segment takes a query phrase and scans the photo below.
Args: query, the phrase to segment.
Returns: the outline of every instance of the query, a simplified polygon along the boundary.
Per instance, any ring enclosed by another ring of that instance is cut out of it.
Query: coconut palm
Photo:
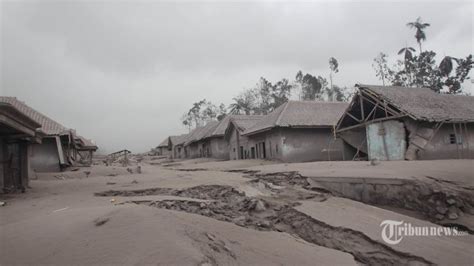
[[[404,60],[405,62],[409,62],[412,58],[413,60],[413,54],[411,53],[415,51],[415,49],[411,47],[405,47],[401,49],[398,53],[400,56],[400,54],[404,54]]]
[[[421,18],[419,17],[418,17],[415,22],[411,22],[407,23],[407,25],[408,27],[416,29],[415,37],[419,45],[420,53],[422,52],[421,43],[421,42],[426,40],[426,35],[424,31],[424,29],[430,26],[430,24],[428,23],[423,23]]]

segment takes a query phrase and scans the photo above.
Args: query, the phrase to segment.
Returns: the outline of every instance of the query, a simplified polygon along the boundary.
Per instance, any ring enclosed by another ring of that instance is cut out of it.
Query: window
[[[462,136],[457,136],[457,137],[456,139],[456,134],[449,134],[449,144],[462,144]]]

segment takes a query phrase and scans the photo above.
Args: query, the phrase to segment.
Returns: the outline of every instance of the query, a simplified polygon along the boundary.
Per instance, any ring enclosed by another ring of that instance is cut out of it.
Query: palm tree
[[[329,59],[330,77],[330,86],[331,92],[333,89],[333,73],[337,73],[339,71],[338,68],[338,62],[334,57],[330,57]],[[333,94],[332,92],[329,100],[334,101]]]
[[[419,45],[420,53],[422,52],[421,43],[421,42],[426,40],[426,36],[424,30],[426,28],[430,26],[430,24],[428,23],[423,23],[421,18],[419,17],[418,17],[415,22],[411,22],[407,23],[407,25],[408,27],[416,29],[416,32],[415,37]]]
[[[255,99],[252,90],[247,90],[242,93],[236,97],[233,98],[234,102],[229,105],[230,113],[231,114],[241,114],[250,115],[255,108]]]
[[[406,62],[410,61],[413,57],[412,51],[413,53],[415,50],[414,48],[410,47],[405,47],[401,49],[398,53],[399,55],[403,53],[404,55],[404,61]]]

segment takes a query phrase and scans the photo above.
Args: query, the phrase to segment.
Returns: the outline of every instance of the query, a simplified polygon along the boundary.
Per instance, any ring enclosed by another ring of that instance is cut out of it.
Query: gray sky
[[[229,104],[239,92],[254,85],[262,75],[272,82],[284,78],[293,80],[298,69],[316,75],[328,76],[328,58],[332,56],[338,59],[340,72],[335,76],[335,83],[342,86],[352,86],[356,83],[379,84],[371,65],[374,57],[381,51],[386,52],[394,62],[398,50],[407,44],[416,48],[415,33],[404,25],[420,16],[431,24],[423,48],[435,50],[439,55],[466,56],[473,51],[473,2],[446,2],[414,1],[389,3],[369,2],[234,2],[185,2],[133,1],[117,3],[113,1],[1,1],[1,46],[0,95],[14,96],[66,126],[77,130],[81,135],[94,140],[105,153],[124,148],[137,152],[149,150],[167,136],[186,132],[179,119],[193,102],[205,98],[215,103]],[[468,90],[472,92],[472,83],[467,83]]]

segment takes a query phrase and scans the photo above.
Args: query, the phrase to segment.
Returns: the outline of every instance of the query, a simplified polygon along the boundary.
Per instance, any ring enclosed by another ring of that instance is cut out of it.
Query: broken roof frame
[[[23,139],[37,143],[41,143],[41,140],[44,135],[40,129],[42,125],[23,113],[19,110],[13,105],[9,103],[0,102],[0,122],[18,131],[23,133],[12,136],[16,139]],[[12,137],[7,137],[8,139]]]
[[[405,110],[391,99],[380,93],[378,93],[372,88],[379,88],[379,86],[357,84],[355,85],[359,90],[354,96],[350,104],[340,118],[335,129],[337,133],[338,133],[365,126],[369,124],[383,121],[391,119],[397,119],[405,117],[408,117],[416,121],[424,121],[438,123],[461,123],[472,122],[472,120],[468,119],[435,118],[421,117],[407,110]],[[427,88],[409,88],[407,89],[420,90],[420,92],[426,93]],[[388,86],[385,88],[396,90],[398,87]],[[457,97],[451,95],[449,97]]]

